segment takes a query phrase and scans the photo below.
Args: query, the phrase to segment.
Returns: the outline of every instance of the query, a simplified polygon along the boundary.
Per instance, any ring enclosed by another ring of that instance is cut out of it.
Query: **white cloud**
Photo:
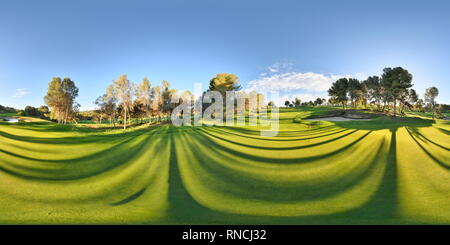
[[[27,95],[31,93],[28,88],[19,88],[21,89],[17,89],[16,88],[15,93],[13,96],[13,98],[22,98]]]
[[[246,90],[265,91],[285,91],[302,90],[318,92],[323,92],[328,90],[333,82],[340,78],[350,76],[332,75],[326,75],[310,72],[305,73],[295,72],[286,72],[288,73],[276,74],[269,76],[265,76],[255,80],[249,82],[247,86]]]
[[[357,72],[359,73],[356,73],[353,77],[357,79],[362,81],[366,79],[368,77],[363,73]]]
[[[293,64],[292,62],[278,62],[268,67],[267,70],[271,73],[286,72],[292,68]],[[264,73],[260,75],[267,74],[265,73]]]
[[[279,67],[273,65],[269,67],[268,70],[273,73],[278,72],[279,71]]]
[[[349,78],[353,77],[361,80],[365,79],[365,74],[361,73],[357,73],[353,75],[327,75],[318,73],[310,72],[305,73],[292,71],[293,64],[289,62],[277,62],[267,68],[267,72],[261,73],[258,79],[247,82],[242,91],[249,92],[254,91],[268,95],[272,92],[279,94],[273,99],[276,105],[283,106],[286,100],[291,101],[298,97],[302,102],[315,101],[318,97],[328,99],[328,95],[327,90],[331,87],[332,83],[341,78]]]

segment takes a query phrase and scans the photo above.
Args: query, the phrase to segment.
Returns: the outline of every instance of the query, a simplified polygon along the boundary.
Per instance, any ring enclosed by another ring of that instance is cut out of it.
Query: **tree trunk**
[[[127,111],[128,110],[124,109],[124,129],[126,129],[127,121]]]
[[[68,123],[67,122],[68,116],[69,107],[66,108],[65,120],[64,124]]]
[[[394,99],[394,118],[396,115],[396,99]]]
[[[432,118],[434,121],[435,117],[435,108],[434,107],[436,106],[432,105]]]

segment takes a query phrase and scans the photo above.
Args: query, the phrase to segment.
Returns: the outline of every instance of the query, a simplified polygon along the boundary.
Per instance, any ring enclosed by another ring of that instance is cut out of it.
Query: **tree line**
[[[108,86],[103,95],[99,96],[94,102],[97,106],[97,110],[86,112],[79,112],[79,105],[76,101],[79,91],[74,81],[67,77],[63,79],[54,76],[49,84],[47,92],[44,98],[45,105],[38,108],[27,106],[23,111],[10,107],[0,106],[0,113],[17,113],[21,115],[48,118],[59,123],[76,122],[81,119],[95,120],[101,123],[106,120],[115,126],[122,123],[125,130],[133,121],[138,123],[151,122],[166,122],[176,107],[185,101],[189,101],[191,105],[201,102],[203,111],[209,107],[214,101],[205,102],[204,96],[207,91],[216,91],[220,93],[225,102],[226,94],[230,91],[235,92],[245,98],[256,98],[256,102],[251,103],[251,99],[245,101],[245,109],[247,113],[252,112],[258,113],[264,107],[270,108],[276,105],[271,101],[266,105],[264,101],[264,96],[253,91],[248,93],[240,90],[239,79],[235,74],[221,73],[213,77],[209,82],[209,87],[198,99],[189,91],[178,91],[172,88],[169,82],[164,80],[158,86],[153,86],[148,78],[144,77],[141,83],[136,84],[130,81],[126,75],[121,75]],[[318,98],[314,101],[302,102],[298,97],[291,101],[285,101],[285,107],[310,106],[316,106],[326,104],[336,105],[340,104],[345,110],[349,105],[353,108],[360,107],[369,108],[380,112],[397,114],[398,109],[402,115],[405,109],[420,111],[428,110],[432,112],[433,117],[442,117],[441,111],[448,111],[450,106],[446,105],[440,105],[435,101],[440,92],[435,86],[427,89],[422,100],[412,86],[412,75],[406,70],[400,67],[394,68],[384,68],[382,76],[371,76],[362,81],[354,78],[341,78],[334,82],[328,91],[329,99]],[[192,107],[192,115],[196,113]],[[238,103],[234,99],[233,104]],[[174,102],[173,98],[178,98]]]
[[[98,106],[97,114],[100,124],[105,117],[115,126],[120,119],[125,130],[133,118],[142,124],[146,119],[149,122],[168,122],[169,118],[176,107],[184,102],[189,102],[191,114],[202,113],[193,111],[195,103],[201,103],[202,112],[211,105],[215,101],[205,102],[204,97],[205,93],[209,91],[215,91],[219,92],[225,101],[227,91],[237,92],[247,98],[256,98],[256,103],[250,103],[251,100],[245,100],[245,107],[247,111],[253,110],[257,112],[264,106],[264,99],[263,95],[253,91],[248,93],[240,91],[239,79],[236,75],[227,73],[219,73],[210,80],[208,89],[198,98],[194,98],[194,95],[188,90],[184,91],[180,91],[173,89],[168,81],[163,80],[160,85],[153,86],[147,77],[144,77],[141,83],[137,84],[130,82],[126,75],[122,75],[111,83],[106,89],[105,93],[97,98],[94,103]]]
[[[425,111],[426,108],[431,111],[434,119],[435,116],[442,117],[440,109],[436,101],[439,91],[436,87],[431,87],[427,89],[424,95],[424,99],[420,99],[418,94],[413,88],[412,80],[413,76],[405,69],[401,67],[389,68],[384,68],[381,76],[371,76],[363,81],[353,78],[341,78],[334,82],[328,91],[329,99],[329,104],[341,104],[345,110],[349,103],[351,107],[355,108],[359,105],[366,108],[370,107],[380,112],[389,112],[392,110],[393,115],[397,116],[397,110],[399,110],[400,114],[404,114],[405,107],[410,110]]]
[[[150,122],[160,122],[167,121],[175,107],[186,101],[190,100],[191,104],[202,103],[204,111],[211,103],[205,103],[202,96],[196,99],[190,91],[178,91],[172,88],[168,81],[163,80],[160,85],[153,86],[148,78],[144,77],[141,83],[137,84],[130,81],[126,75],[121,75],[116,79],[106,88],[105,93],[97,98],[93,103],[97,106],[96,110],[89,112],[79,112],[79,105],[76,101],[79,91],[74,81],[67,77],[63,79],[59,77],[54,77],[49,84],[44,100],[47,107],[38,109],[33,107],[27,108],[28,115],[37,116],[42,109],[42,114],[59,123],[75,122],[79,119],[96,119],[100,123],[106,119],[115,126],[119,123],[123,124],[124,130],[131,124],[133,119],[141,124],[145,121]],[[240,90],[239,79],[236,75],[227,73],[220,73],[211,79],[207,91],[217,91],[225,98],[226,91],[239,91],[240,94],[245,94],[247,98],[257,97],[257,102],[254,106],[246,100],[246,108],[254,107],[258,110],[264,106],[264,99],[262,95],[255,92],[246,93]],[[173,98],[177,98],[174,102]]]
[[[37,108],[32,106],[27,105],[23,110],[17,109],[12,107],[4,106],[0,105],[0,114],[6,113],[10,114],[11,113],[15,113],[19,116],[23,116],[38,117],[44,119],[48,119],[50,115],[50,111],[48,107],[44,105]]]
[[[317,100],[312,101],[302,102],[301,99],[296,97],[293,101],[286,100],[284,104],[286,107],[290,107],[309,106],[316,106],[325,105],[327,102],[327,100],[319,97],[315,99]]]
[[[119,118],[121,117],[124,129],[131,123],[132,117],[141,121],[145,118],[151,118],[155,117],[158,122],[162,121],[162,115],[169,115],[176,105],[177,104],[171,103],[171,98],[178,91],[170,88],[170,82],[163,80],[159,86],[152,87],[149,79],[145,77],[140,84],[135,84],[129,81],[127,75],[121,75],[108,86],[104,94],[96,99],[95,103],[99,108],[97,111],[101,122],[103,118],[108,118],[111,123],[115,126]],[[185,91],[184,94],[190,94],[190,91]]]

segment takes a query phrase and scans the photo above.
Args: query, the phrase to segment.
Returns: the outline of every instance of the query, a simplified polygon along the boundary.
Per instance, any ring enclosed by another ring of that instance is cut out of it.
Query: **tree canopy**
[[[406,70],[400,67],[396,67],[394,68],[387,68],[383,69],[382,79],[381,80],[381,84],[384,89],[386,95],[387,101],[392,101],[394,104],[394,117],[396,114],[396,107],[397,101],[401,95],[406,93],[409,88],[413,86],[412,81],[412,75]]]
[[[334,82],[331,87],[328,91],[329,96],[335,101],[342,104],[342,105],[345,110],[345,106],[348,100],[348,96],[347,95],[349,84],[349,80],[346,78],[341,78]]]
[[[66,77],[62,81],[60,77],[54,77],[49,84],[46,96],[44,98],[45,103],[52,109],[51,118],[56,120],[60,123],[66,123],[69,118],[73,116],[73,112],[77,110],[78,105],[75,100],[78,95],[79,91],[75,84],[71,79]]]
[[[214,91],[218,91],[222,93],[223,95],[227,91],[237,91],[241,89],[241,86],[237,84],[239,83],[239,79],[236,75],[227,73],[220,73],[210,80],[209,89],[209,90]]]

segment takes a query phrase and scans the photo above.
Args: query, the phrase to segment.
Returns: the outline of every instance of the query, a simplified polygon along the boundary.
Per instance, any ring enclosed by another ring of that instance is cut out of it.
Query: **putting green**
[[[324,113],[330,108],[283,109],[280,113],[280,127],[277,137],[261,137],[258,127],[185,127],[161,126],[133,128],[125,132],[118,130],[89,129],[43,122],[9,124],[0,122],[0,223],[7,224],[258,224],[385,224],[450,223],[450,124],[446,121],[419,118],[391,119],[382,117],[367,121],[295,123],[292,118]]]

